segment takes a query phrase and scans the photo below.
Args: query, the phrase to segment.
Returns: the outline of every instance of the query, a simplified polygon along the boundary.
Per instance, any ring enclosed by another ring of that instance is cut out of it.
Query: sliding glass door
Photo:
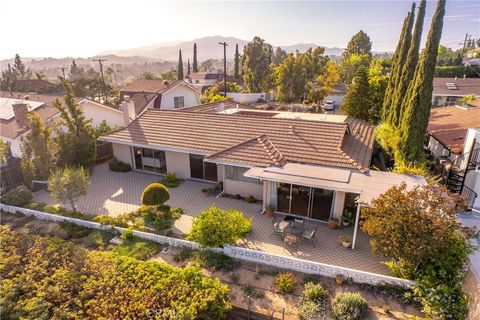
[[[165,152],[160,150],[156,150],[145,148],[133,148],[134,156],[135,169],[143,171],[153,172],[163,174],[167,173],[166,161]]]
[[[335,191],[330,190],[283,183],[279,183],[277,189],[277,211],[284,213],[302,216],[324,221],[326,221],[330,218]]]
[[[204,156],[200,155],[191,154],[189,155],[190,165],[190,172],[191,178],[211,181],[218,182],[217,169],[217,165],[214,163],[204,162]]]

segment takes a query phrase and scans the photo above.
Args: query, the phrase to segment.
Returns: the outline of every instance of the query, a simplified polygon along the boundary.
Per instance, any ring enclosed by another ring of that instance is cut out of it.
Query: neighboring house
[[[223,73],[191,73],[185,77],[185,81],[191,84],[201,92],[204,92],[205,90],[219,82],[224,82],[224,77]],[[234,82],[242,86],[242,81],[233,77],[227,76],[227,82]]]
[[[109,127],[113,128],[124,125],[124,119],[123,112],[120,110],[100,103],[86,98],[78,100],[79,107],[84,113],[86,118],[91,119],[92,123],[92,126],[97,127],[104,121]]]
[[[330,93],[326,96],[325,100],[328,101],[333,101],[336,107],[337,106],[341,105],[341,104],[348,90],[348,86],[346,84],[340,83],[336,83],[338,84],[335,84]]]
[[[54,87],[56,85],[46,80],[40,79],[26,79],[24,80],[15,80],[12,90],[16,91],[27,92],[36,92],[44,90],[48,90]]]
[[[173,111],[149,109],[127,127],[104,135],[99,140],[113,143],[114,157],[131,165],[135,170],[164,175],[168,172],[172,172],[182,179],[196,179],[221,184],[225,193],[231,195],[252,196],[263,201],[264,206],[274,205],[279,212],[325,221],[332,217],[340,217],[345,208],[358,208],[355,202],[368,205],[371,200],[387,190],[391,186],[405,181],[409,186],[425,183],[424,177],[369,170],[374,140],[374,128],[365,122],[344,116],[329,116],[303,113],[262,111],[232,108],[219,112],[212,112],[211,106],[205,112]]]
[[[188,107],[183,108],[178,110],[185,111],[194,112],[211,113],[215,113],[222,112],[228,110],[234,109],[251,110],[257,110],[257,108],[239,103],[234,102],[230,101],[217,101],[219,102],[214,102]]]
[[[456,78],[434,78],[433,83],[432,102],[433,106],[450,106],[459,104],[458,100],[465,96],[473,94],[480,98],[480,78]]]
[[[190,84],[182,80],[173,81],[161,80],[135,80],[120,90],[120,99],[123,101],[127,95],[135,104],[135,111],[137,115],[149,108],[168,109],[174,109],[196,105],[200,104],[200,99],[198,90]]]
[[[2,92],[0,98],[0,131],[1,139],[9,144],[11,155],[15,157],[21,157],[21,138],[27,131],[27,118],[29,113],[34,111],[38,113],[42,120],[47,123],[59,114],[58,110],[52,105],[55,99],[61,97],[57,95],[27,95],[16,93],[12,93]]]
[[[470,207],[480,207],[480,172],[478,168],[480,164],[480,98],[469,103],[466,107],[452,106],[440,108],[433,108],[431,111],[428,129],[429,138],[428,143],[428,148],[432,153],[433,156],[439,160],[438,171],[442,174],[444,182],[452,191],[463,194],[466,198]]]

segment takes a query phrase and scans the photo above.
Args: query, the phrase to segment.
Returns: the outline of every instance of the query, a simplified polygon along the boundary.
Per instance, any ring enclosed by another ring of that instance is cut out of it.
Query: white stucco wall
[[[263,184],[258,184],[241,181],[233,181],[235,180],[224,179],[224,191],[225,193],[234,195],[239,194],[244,197],[253,195],[256,199],[263,200]]]
[[[179,96],[184,96],[184,107],[194,106],[200,104],[199,97],[195,90],[183,84],[177,86],[162,94],[161,100],[161,104],[160,109],[174,109],[174,97]]]
[[[20,137],[18,137],[14,139],[7,138],[5,137],[1,137],[1,139],[5,142],[10,145],[10,149],[12,154],[12,156],[16,157],[21,158],[22,153],[21,152],[21,141]]]
[[[108,107],[102,106],[96,103],[87,100],[83,100],[79,105],[81,109],[84,113],[87,119],[92,119],[92,126],[97,127],[104,119],[108,125],[113,128],[117,125],[120,126],[124,126],[123,114],[120,110],[116,110]]]
[[[190,179],[190,170],[189,153],[183,153],[167,151],[165,153],[167,168],[168,173],[176,173],[177,177],[181,179]]]
[[[112,144],[113,152],[116,159],[129,164],[134,168],[132,161],[131,151],[130,146],[119,144]]]
[[[478,195],[473,205],[474,208],[479,209],[480,209],[480,170],[474,170],[468,172],[466,177],[465,180],[465,186],[475,191]]]
[[[273,93],[241,93],[227,92],[227,96],[232,98],[234,102],[244,103],[248,103],[257,102],[258,99],[262,99],[266,101],[271,101],[275,100],[275,94]]]
[[[439,142],[433,137],[429,136],[428,148],[432,153],[435,157],[445,156],[449,156],[449,151]]]

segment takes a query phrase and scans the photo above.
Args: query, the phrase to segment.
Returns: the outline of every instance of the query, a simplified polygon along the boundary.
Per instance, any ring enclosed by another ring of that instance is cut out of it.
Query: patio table
[[[288,227],[289,227],[290,223],[291,222],[287,221],[283,220],[284,221],[280,221],[278,224],[279,229],[284,230]]]

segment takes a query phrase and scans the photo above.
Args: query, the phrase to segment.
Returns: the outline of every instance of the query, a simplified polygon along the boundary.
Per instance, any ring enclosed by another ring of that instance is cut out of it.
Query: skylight
[[[459,89],[457,85],[454,83],[445,83],[445,86],[446,84],[448,90],[457,90]]]

